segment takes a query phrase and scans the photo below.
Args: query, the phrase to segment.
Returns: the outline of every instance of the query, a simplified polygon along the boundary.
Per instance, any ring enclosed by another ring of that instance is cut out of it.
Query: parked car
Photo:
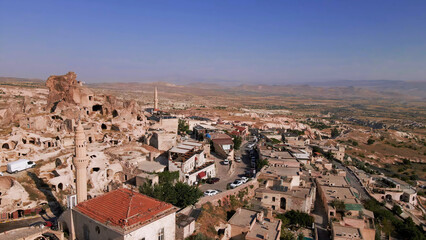
[[[247,177],[243,176],[241,179],[241,182],[242,180],[244,184],[245,183],[250,179]]]
[[[212,189],[208,190],[204,192],[204,196],[213,196],[219,193],[219,191],[215,190],[210,190]]]
[[[222,162],[224,166],[225,165],[229,165],[229,163],[230,163],[228,159],[226,159]]]
[[[205,181],[209,184],[213,184],[219,181],[221,179],[217,178],[210,178]]]
[[[235,159],[236,162],[241,162],[242,160],[240,156],[236,156]]]
[[[40,222],[36,222],[29,225],[30,227],[34,227],[43,228],[46,226],[46,222],[44,222],[38,221]]]
[[[232,183],[230,185],[231,188],[235,188],[243,184],[244,182],[238,179],[236,180]]]
[[[244,176],[248,178],[252,178],[255,177],[255,170],[253,169],[254,170],[249,170],[245,172]]]

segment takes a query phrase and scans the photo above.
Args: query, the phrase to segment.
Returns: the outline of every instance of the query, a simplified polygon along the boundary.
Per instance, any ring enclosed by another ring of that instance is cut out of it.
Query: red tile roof
[[[77,210],[87,216],[95,220],[108,225],[118,226],[124,230],[128,230],[135,227],[144,225],[152,220],[155,220],[176,211],[176,208],[172,205],[130,190],[121,188],[107,193],[98,197],[79,203],[76,207]]]
[[[238,135],[236,136],[240,135],[240,132],[238,131],[233,131],[229,134],[234,135]]]
[[[234,127],[234,128],[241,132],[245,130],[247,129],[245,127],[235,126]]]
[[[212,141],[217,144],[220,145],[232,145],[233,143],[232,139],[213,139]]]
[[[151,152],[163,153],[165,151],[162,151],[152,146],[146,144],[142,144],[142,147]]]

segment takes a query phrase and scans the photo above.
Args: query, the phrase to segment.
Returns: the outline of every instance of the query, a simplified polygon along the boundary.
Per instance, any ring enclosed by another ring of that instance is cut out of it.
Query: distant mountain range
[[[335,80],[333,81],[325,81],[285,84],[277,84],[273,85],[263,84],[250,84],[230,85],[223,82],[210,82],[206,81],[181,84],[162,82],[118,82],[98,83],[88,84],[90,87],[119,90],[145,90],[153,88],[155,86],[161,86],[163,91],[168,91],[172,92],[178,88],[180,92],[194,93],[196,89],[200,89],[205,93],[217,95],[217,90],[224,93],[237,94],[275,95],[298,96],[329,97],[334,97],[341,98],[345,97],[366,98],[391,98],[426,99],[426,82],[416,82],[397,80]],[[23,78],[5,77],[0,77],[0,83],[28,83],[43,84],[44,80]]]

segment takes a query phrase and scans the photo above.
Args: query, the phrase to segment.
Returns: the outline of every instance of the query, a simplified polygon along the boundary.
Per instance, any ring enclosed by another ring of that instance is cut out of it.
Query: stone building
[[[276,240],[280,239],[281,227],[281,220],[270,218],[264,218],[263,212],[259,212],[247,209],[239,208],[232,217],[228,221],[231,227],[231,239],[241,240],[245,239],[250,240],[264,239],[271,240]]]
[[[214,152],[222,158],[227,159],[233,160],[234,156],[234,144],[232,139],[233,138],[228,135],[223,133],[211,133],[206,135],[209,137],[213,143]]]
[[[186,141],[169,150],[168,170],[172,172],[175,171],[179,171],[179,180],[186,183],[190,185],[196,184],[199,180],[217,176],[216,175],[216,170],[214,162],[207,159],[208,152],[206,151],[205,146],[201,143],[189,141]]]

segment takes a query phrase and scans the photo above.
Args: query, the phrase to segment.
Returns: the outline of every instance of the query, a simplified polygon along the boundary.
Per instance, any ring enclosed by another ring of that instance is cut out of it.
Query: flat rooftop
[[[345,202],[346,203],[355,203],[352,201],[346,201],[344,200],[356,199],[355,195],[349,187],[337,187],[321,186],[322,189],[325,193],[325,195],[327,202],[330,202],[337,199],[337,200],[341,200]]]
[[[201,143],[196,142],[192,141],[185,141],[181,143],[169,150],[172,153],[184,154],[194,149],[195,148],[199,148],[203,146],[203,144]]]
[[[143,161],[138,163],[138,169],[139,169],[145,172],[152,173],[160,171],[161,171],[167,166],[165,166],[158,162],[154,161]]]
[[[252,221],[254,221],[258,212],[255,211],[242,208],[238,209],[228,222],[233,225],[241,226],[245,227],[251,225]]]
[[[261,150],[261,155],[273,158],[286,159],[296,159],[287,151],[280,151],[265,149],[267,150]]]
[[[329,176],[325,175],[320,178],[317,178],[318,185],[319,184],[323,186],[329,186],[344,187],[348,187],[349,185],[345,177],[344,176],[328,175]]]
[[[281,167],[267,166],[269,167],[265,168],[263,172],[265,173],[274,174],[281,176],[298,176],[300,171],[300,168],[296,167]]]
[[[311,190],[310,188],[306,188],[296,187],[292,188],[291,190],[286,187],[279,189],[274,187],[270,187],[268,188],[258,188],[260,189],[256,190],[257,192],[272,193],[277,193],[282,194],[293,197],[304,199],[306,199],[309,194]]]
[[[275,240],[279,238],[280,230],[280,221],[278,220],[271,220],[267,218],[265,218],[263,223],[256,222],[250,231],[247,233],[246,238],[255,239],[260,239]]]
[[[338,237],[343,238],[352,239],[356,240],[357,239],[363,239],[361,233],[358,228],[355,228],[347,226],[342,226],[338,223],[333,223],[332,228],[333,228],[334,238]]]

